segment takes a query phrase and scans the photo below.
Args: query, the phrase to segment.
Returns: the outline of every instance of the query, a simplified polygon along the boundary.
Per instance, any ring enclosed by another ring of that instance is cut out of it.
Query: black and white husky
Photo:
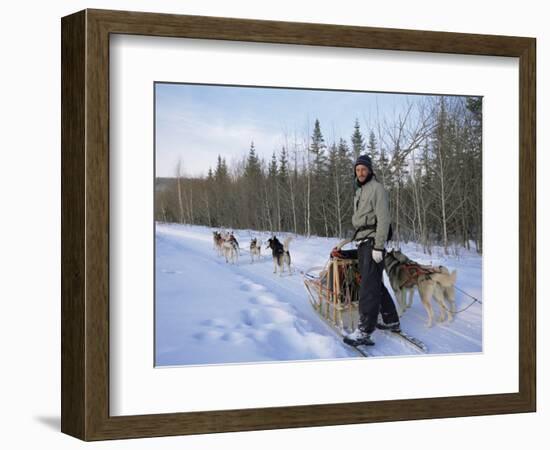
[[[289,244],[292,239],[292,236],[286,237],[282,244],[274,235],[272,238],[268,239],[266,248],[271,248],[272,252],[274,267],[274,272],[272,273],[277,273],[277,267],[280,275],[284,271],[284,267],[286,263],[290,274],[291,272],[291,258],[289,250]]]

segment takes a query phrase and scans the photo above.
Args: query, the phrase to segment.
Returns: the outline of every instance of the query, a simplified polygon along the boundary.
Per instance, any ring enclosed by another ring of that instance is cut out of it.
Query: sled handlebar
[[[341,241],[337,244],[335,248],[339,250],[344,246],[352,241],[348,238]]]

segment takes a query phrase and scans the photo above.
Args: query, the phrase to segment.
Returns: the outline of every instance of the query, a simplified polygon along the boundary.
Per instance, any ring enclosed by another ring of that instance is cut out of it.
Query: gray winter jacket
[[[375,237],[374,248],[381,250],[384,248],[388,233],[391,220],[389,206],[388,195],[382,184],[378,182],[375,178],[371,178],[367,183],[356,189],[354,199],[354,213],[352,217],[352,225],[356,230],[362,226],[367,225],[367,226],[376,224],[376,229],[369,229],[358,232],[355,238],[357,240],[361,240],[368,237]]]

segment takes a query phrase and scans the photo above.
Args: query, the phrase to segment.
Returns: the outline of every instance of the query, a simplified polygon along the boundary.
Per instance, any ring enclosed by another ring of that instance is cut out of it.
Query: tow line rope
[[[480,300],[472,296],[463,290],[456,286],[455,285],[455,289],[456,289],[464,294],[469,297],[473,299],[473,301],[465,308],[459,311],[456,311],[455,314],[457,314],[465,311],[470,308],[473,304],[478,303],[481,305],[482,303]]]
[[[433,268],[420,267],[418,264],[405,264],[408,273],[408,277],[406,281],[401,285],[401,288],[406,285],[411,281],[418,277],[419,275],[435,273],[439,272],[435,267]],[[458,314],[463,312],[470,308],[473,304],[477,303],[482,304],[480,300],[474,297],[463,290],[456,286],[454,288],[474,300],[470,304],[461,310],[453,312],[448,309],[444,304],[443,308],[447,311],[453,314]]]

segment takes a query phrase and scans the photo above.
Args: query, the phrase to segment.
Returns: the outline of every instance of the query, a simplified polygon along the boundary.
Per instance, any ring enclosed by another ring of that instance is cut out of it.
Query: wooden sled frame
[[[331,256],[324,266],[316,266],[307,270],[304,275],[304,282],[310,303],[326,322],[342,335],[353,331],[359,322],[358,301],[359,282],[357,278],[359,271],[357,258],[343,258]],[[336,247],[339,250],[351,241],[347,239],[338,243]]]

